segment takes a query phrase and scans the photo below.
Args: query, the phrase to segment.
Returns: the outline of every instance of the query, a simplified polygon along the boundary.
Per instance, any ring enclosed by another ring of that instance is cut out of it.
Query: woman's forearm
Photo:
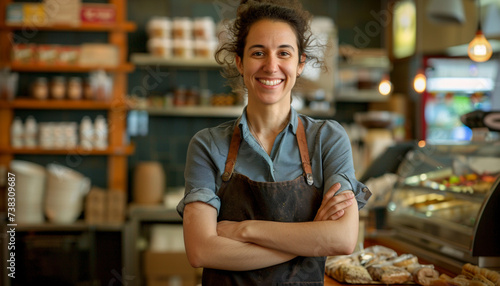
[[[257,269],[274,265],[293,259],[295,255],[247,242],[238,241],[217,235],[216,226],[217,217],[216,210],[212,207],[204,203],[196,202],[187,205],[184,211],[183,226],[184,224],[184,236],[187,256],[193,267],[203,267],[226,270],[240,271]]]
[[[357,242],[359,220],[359,216],[356,203],[345,209],[345,213],[340,219],[333,221],[329,220],[325,221],[319,221],[295,223],[287,223],[268,221],[263,221],[253,220],[241,222],[239,227],[231,235],[236,239],[245,242],[254,243],[264,247],[290,253],[301,256],[323,256],[351,254],[355,247]]]

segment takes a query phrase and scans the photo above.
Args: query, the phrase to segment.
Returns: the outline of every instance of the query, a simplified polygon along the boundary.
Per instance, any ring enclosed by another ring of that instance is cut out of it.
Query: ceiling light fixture
[[[468,49],[468,54],[471,60],[478,62],[484,62],[490,59],[492,55],[492,47],[484,35],[481,28],[481,11],[480,0],[478,0],[478,27],[475,36],[469,44]]]

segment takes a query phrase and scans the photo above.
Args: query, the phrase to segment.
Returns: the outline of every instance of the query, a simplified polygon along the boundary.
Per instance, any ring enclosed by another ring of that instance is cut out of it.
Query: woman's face
[[[239,72],[243,75],[245,85],[248,91],[248,95],[249,104],[253,102],[268,105],[277,103],[290,104],[291,89],[295,84],[297,75],[301,73],[304,65],[302,59],[300,65],[297,43],[297,39],[293,30],[290,25],[284,22],[267,20],[260,20],[252,25],[246,39],[246,44],[244,49],[243,58],[236,57],[236,62]]]

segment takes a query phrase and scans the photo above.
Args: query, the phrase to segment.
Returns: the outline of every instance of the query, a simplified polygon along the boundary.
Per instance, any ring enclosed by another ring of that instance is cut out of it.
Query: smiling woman
[[[296,285],[323,285],[325,256],[351,253],[356,245],[359,218],[358,209],[364,206],[370,195],[369,190],[355,178],[349,139],[341,125],[332,120],[316,120],[298,113],[291,106],[291,92],[307,61],[318,60],[308,54],[310,43],[309,13],[301,9],[298,1],[243,1],[239,8],[237,17],[229,31],[228,39],[216,53],[217,60],[228,65],[227,78],[238,80],[248,97],[248,104],[238,119],[199,132],[192,138],[188,150],[185,173],[186,188],[184,197],[176,208],[183,217],[184,234],[187,257],[194,267],[203,267],[203,285],[280,285],[292,282]]]

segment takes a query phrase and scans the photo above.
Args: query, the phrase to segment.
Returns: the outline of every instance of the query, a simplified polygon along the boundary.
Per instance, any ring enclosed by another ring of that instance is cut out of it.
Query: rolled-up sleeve
[[[204,129],[196,134],[191,140],[188,148],[184,175],[185,181],[185,193],[183,199],[177,204],[177,211],[182,218],[185,206],[190,203],[195,202],[202,202],[213,206],[219,212],[221,203],[217,193],[220,169],[216,167],[222,163],[216,161],[225,159],[220,155],[221,151],[217,143],[213,141],[213,136],[210,129]]]
[[[218,211],[219,211],[221,205],[219,197],[215,194],[213,190],[206,189],[202,188],[195,188],[197,189],[192,189],[186,192],[183,198],[177,206],[177,210],[180,215],[183,216],[184,209],[187,204],[194,202],[203,202],[212,206]]]
[[[341,184],[341,187],[337,194],[347,190],[353,191],[357,201],[359,209],[363,208],[372,194],[367,187],[356,179],[355,172],[353,164],[351,147],[349,139],[345,131],[341,125],[334,121],[326,121],[321,129],[319,139],[317,142],[321,147],[322,152],[321,157],[322,167],[324,176],[323,180],[325,189],[324,190],[326,193],[330,187],[337,182]]]

